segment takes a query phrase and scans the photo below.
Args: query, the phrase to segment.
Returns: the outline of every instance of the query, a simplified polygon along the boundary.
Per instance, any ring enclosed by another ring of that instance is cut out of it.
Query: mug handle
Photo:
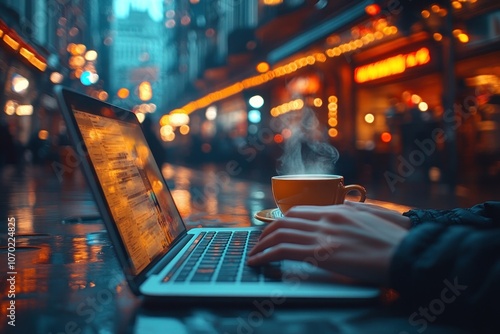
[[[360,197],[359,202],[364,202],[366,199],[366,190],[363,186],[355,184],[351,185],[346,185],[344,188],[344,199],[349,192],[353,191],[357,191],[360,193]]]

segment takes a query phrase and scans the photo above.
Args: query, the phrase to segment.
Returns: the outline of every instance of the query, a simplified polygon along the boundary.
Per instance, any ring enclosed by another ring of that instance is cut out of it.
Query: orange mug
[[[272,182],[272,192],[276,204],[284,215],[291,207],[299,205],[315,205],[320,206],[338,204],[342,204],[347,194],[352,191],[357,191],[360,195],[359,201],[364,202],[366,198],[366,190],[363,186],[355,184],[349,185],[344,185],[344,179],[341,175],[323,174],[298,174],[292,175],[273,176],[271,180]]]

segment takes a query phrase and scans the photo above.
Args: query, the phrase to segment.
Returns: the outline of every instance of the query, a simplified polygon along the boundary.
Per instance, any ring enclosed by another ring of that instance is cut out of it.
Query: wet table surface
[[[423,327],[410,323],[408,312],[400,312],[391,302],[391,292],[384,293],[381,301],[374,304],[290,307],[285,304],[264,310],[252,305],[242,306],[216,306],[207,304],[189,305],[165,305],[159,308],[146,307],[140,298],[133,295],[127,286],[94,201],[82,175],[78,168],[59,178],[50,166],[26,166],[22,168],[8,166],[1,169],[0,220],[0,279],[1,302],[0,333],[170,333],[420,333]],[[203,226],[248,226],[265,224],[252,217],[256,212],[274,207],[269,185],[232,178],[228,173],[212,168],[197,170],[166,164],[162,171],[188,228]],[[429,323],[425,333],[468,333],[464,329],[449,324]],[[15,233],[15,260],[8,257],[9,233]],[[369,201],[403,212],[407,207],[369,199]],[[15,281],[9,280],[14,275]]]

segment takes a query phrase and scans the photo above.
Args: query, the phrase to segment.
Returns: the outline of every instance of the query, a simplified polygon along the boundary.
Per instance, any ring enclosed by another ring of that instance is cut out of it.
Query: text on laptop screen
[[[133,274],[137,274],[143,269],[157,256],[164,253],[174,239],[184,230],[184,226],[179,216],[169,192],[165,187],[160,171],[153,159],[149,148],[139,125],[75,110],[74,115],[112,215],[133,265]]]

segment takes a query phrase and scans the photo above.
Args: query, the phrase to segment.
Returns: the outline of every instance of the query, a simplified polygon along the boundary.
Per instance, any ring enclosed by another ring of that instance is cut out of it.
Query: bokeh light
[[[255,95],[249,99],[249,104],[254,108],[261,108],[264,104],[264,99],[259,95]]]
[[[383,132],[380,137],[382,142],[387,143],[389,143],[392,139],[392,135],[388,132]]]
[[[375,116],[373,114],[369,113],[365,115],[364,119],[366,123],[372,124],[375,120]]]
[[[217,115],[217,107],[215,106],[209,106],[206,111],[205,116],[207,120],[212,121],[216,119]]]
[[[258,110],[253,109],[248,112],[248,118],[249,122],[254,123],[259,123],[261,120],[261,112]]]

